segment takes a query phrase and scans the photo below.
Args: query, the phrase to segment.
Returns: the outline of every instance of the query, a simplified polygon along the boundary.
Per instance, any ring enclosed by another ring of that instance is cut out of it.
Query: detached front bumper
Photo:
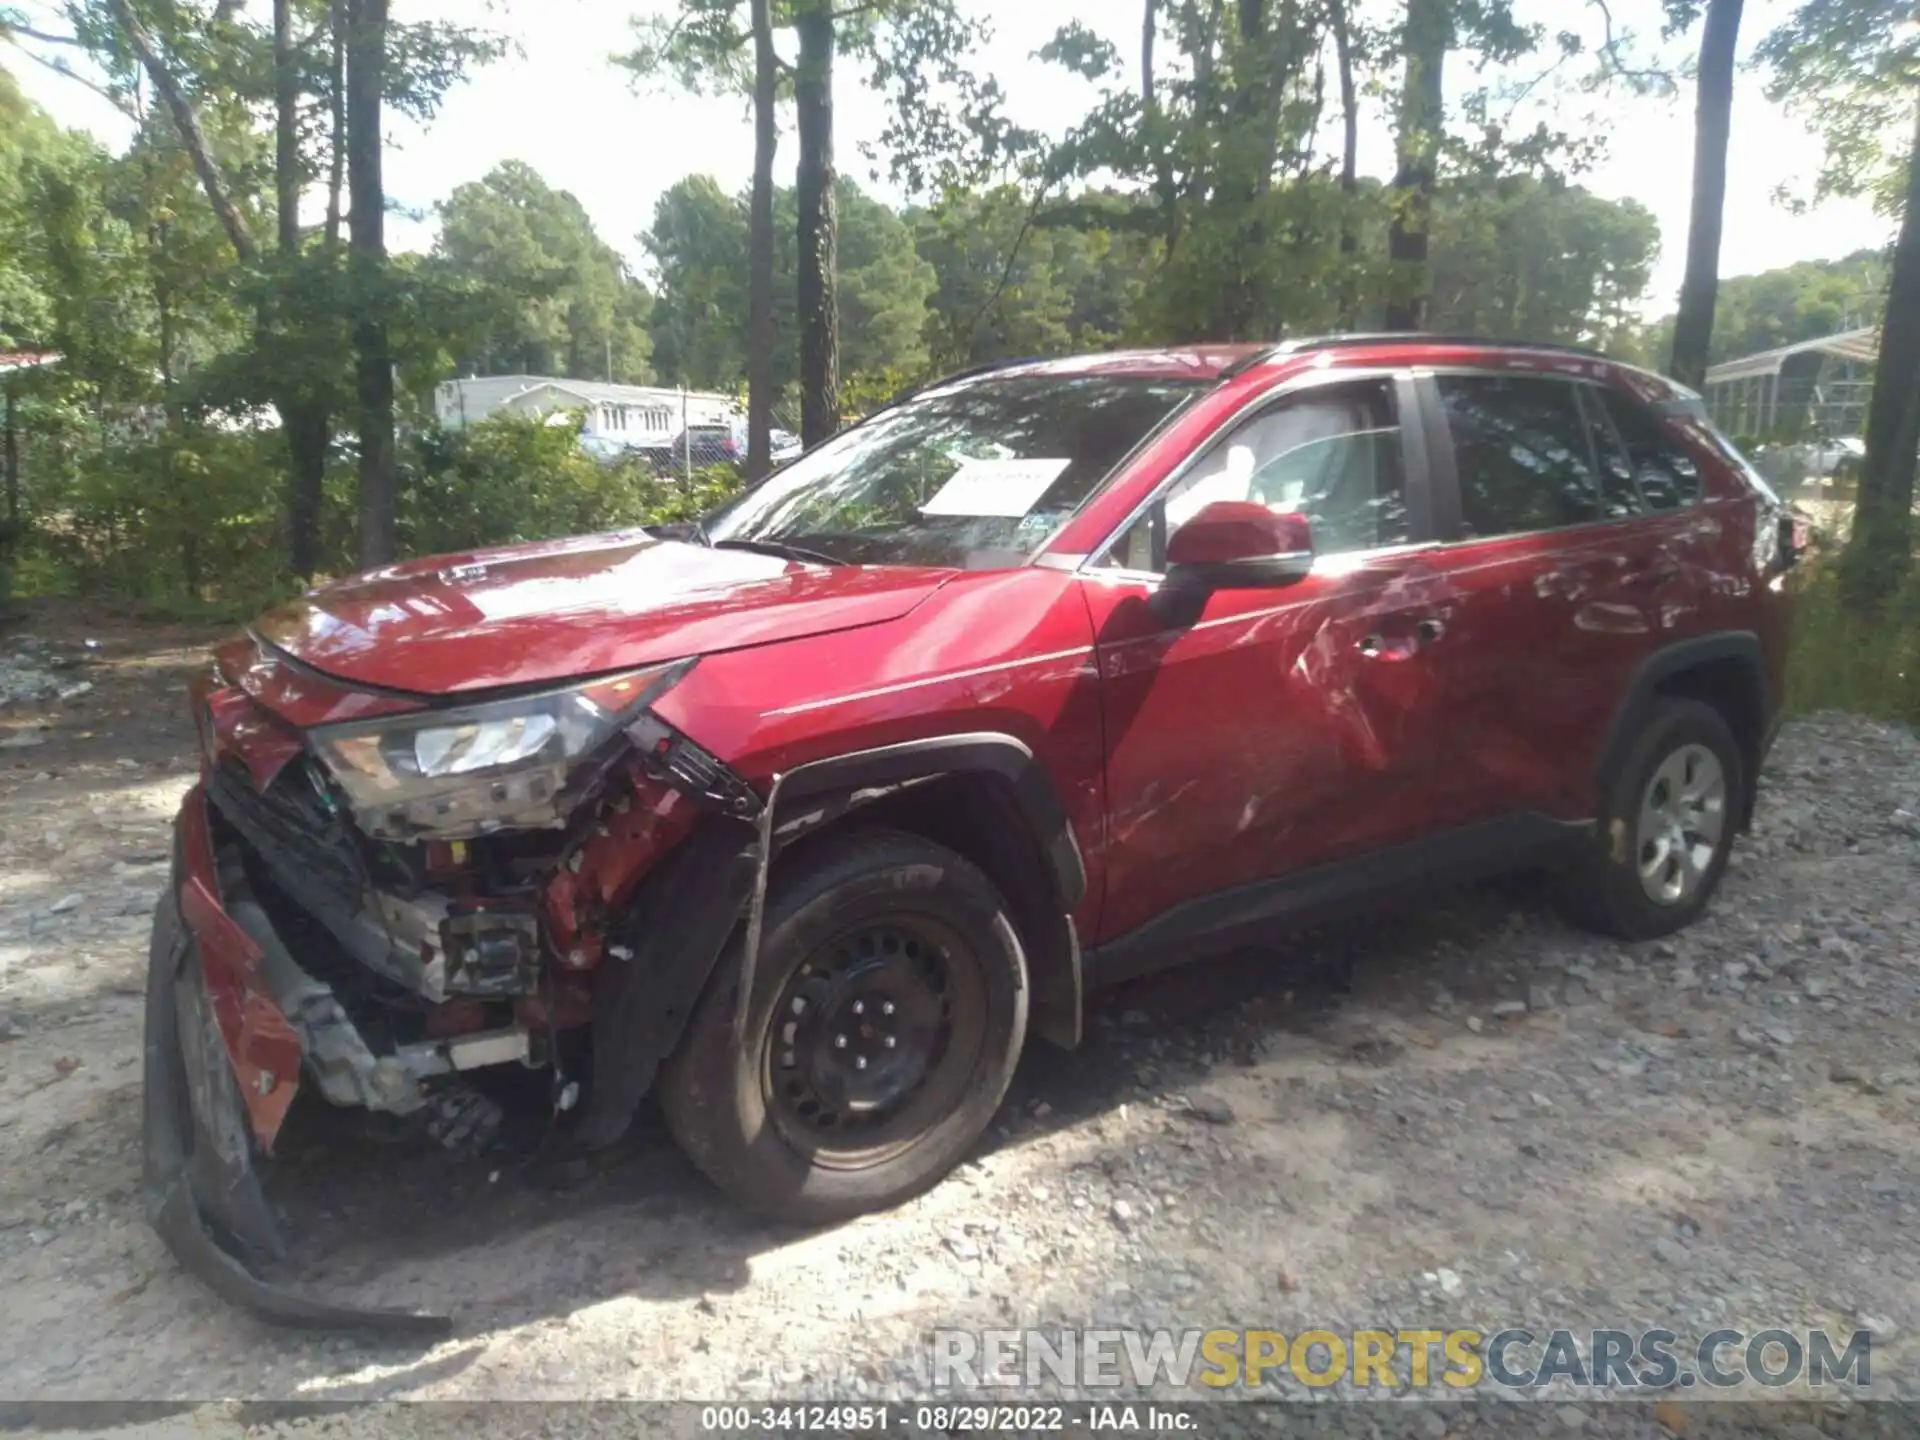
[[[190,791],[176,823],[173,875],[156,911],[150,948],[145,1011],[143,1197],[149,1222],[181,1263],[223,1298],[272,1323],[315,1329],[356,1329],[422,1335],[445,1334],[452,1326],[447,1316],[339,1305],[269,1285],[248,1264],[285,1255],[285,1245],[262,1193],[254,1160],[270,1148],[297,1089],[307,1046],[286,1013],[289,986],[306,980],[308,1001],[328,992],[299,971],[266,933],[257,940],[227,908],[201,790]]]

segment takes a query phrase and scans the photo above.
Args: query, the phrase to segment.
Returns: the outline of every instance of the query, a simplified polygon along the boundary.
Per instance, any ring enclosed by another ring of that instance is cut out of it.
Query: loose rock
[[[1217,1095],[1201,1094],[1191,1097],[1186,1111],[1195,1118],[1214,1125],[1226,1125],[1232,1123],[1236,1113],[1227,1101]]]

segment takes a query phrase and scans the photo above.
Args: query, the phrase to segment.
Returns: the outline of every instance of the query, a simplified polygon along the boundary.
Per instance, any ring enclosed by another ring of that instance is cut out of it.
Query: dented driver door
[[[1084,577],[1098,654],[1107,761],[1108,818],[1099,942],[1120,937],[1190,901],[1407,840],[1427,830],[1440,731],[1432,650],[1440,643],[1422,437],[1402,433],[1397,418],[1406,392],[1393,376],[1340,380],[1286,395],[1229,429]],[[1320,552],[1309,577],[1287,586],[1193,593],[1162,578],[1165,538],[1195,503],[1222,498],[1253,498],[1307,514]]]

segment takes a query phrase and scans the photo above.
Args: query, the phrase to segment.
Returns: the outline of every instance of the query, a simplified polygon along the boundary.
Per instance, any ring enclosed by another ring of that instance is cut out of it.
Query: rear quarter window
[[[1656,408],[1665,423],[1717,458],[1740,477],[1752,491],[1770,505],[1782,505],[1781,498],[1764,476],[1714,423],[1700,400],[1690,397],[1684,400],[1669,401]]]

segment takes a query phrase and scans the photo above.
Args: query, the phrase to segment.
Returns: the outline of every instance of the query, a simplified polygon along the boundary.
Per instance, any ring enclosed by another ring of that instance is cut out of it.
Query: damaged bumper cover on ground
[[[149,1221],[182,1265],[225,1299],[274,1324],[437,1336],[452,1329],[448,1316],[342,1305],[279,1288],[261,1279],[250,1266],[282,1256],[286,1248],[261,1189],[254,1162],[258,1149],[271,1143],[299,1081],[303,1036],[289,1016],[325,1005],[326,987],[300,971],[281,946],[258,944],[242,921],[250,902],[224,897],[203,796],[197,787],[188,797],[177,822],[173,876],[156,912],[147,979],[144,1046],[143,1199]],[[351,1023],[329,1026],[323,1017],[304,1021],[332,1044],[335,1073],[378,1085],[378,1062],[341,1053]]]

